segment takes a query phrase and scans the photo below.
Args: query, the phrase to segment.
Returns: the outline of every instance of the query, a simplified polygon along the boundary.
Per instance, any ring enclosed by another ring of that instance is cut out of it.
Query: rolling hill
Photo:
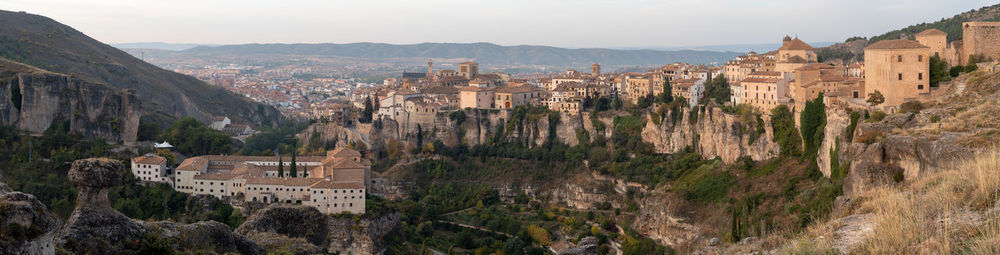
[[[142,61],[118,49],[100,42],[72,28],[47,17],[21,12],[0,11],[0,53],[0,57],[33,66],[47,71],[64,74],[89,82],[107,85],[116,88],[134,90],[142,101],[141,112],[144,119],[164,124],[181,117],[190,116],[206,121],[214,115],[225,115],[237,122],[260,126],[270,126],[285,121],[279,111],[272,107],[257,103],[219,87],[213,86],[197,79],[160,68]]]
[[[201,46],[185,50],[180,52],[195,55],[305,55],[347,57],[369,59],[414,58],[424,59],[431,58],[460,59],[470,59],[484,65],[497,66],[539,66],[562,67],[587,66],[596,62],[606,66],[632,66],[661,65],[676,62],[685,62],[698,64],[721,63],[740,54],[736,52],[700,51],[688,50],[671,51],[653,50],[623,50],[592,48],[582,49],[572,49],[544,46],[505,46],[489,43],[427,43],[404,45],[377,43],[358,43],[340,44],[325,43],[321,44],[251,44],[216,46]]]

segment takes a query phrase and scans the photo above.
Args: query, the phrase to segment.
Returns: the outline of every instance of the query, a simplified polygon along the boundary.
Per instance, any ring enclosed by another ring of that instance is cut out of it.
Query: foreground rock
[[[157,244],[149,242],[157,240],[166,240],[172,250],[224,253],[258,254],[263,252],[259,246],[240,235],[231,233],[226,225],[214,221],[189,224],[180,224],[167,221],[155,222],[148,222],[131,219],[112,208],[107,195],[110,188],[121,184],[123,167],[119,161],[105,158],[75,160],[69,173],[69,178],[78,191],[77,205],[64,228],[56,232],[56,244],[66,251],[77,254],[116,254],[140,249]]]
[[[4,182],[0,182],[0,254],[54,254],[53,238],[61,223],[46,208],[40,201],[30,194],[18,192],[11,192]]]
[[[274,204],[257,212],[236,229],[236,233],[243,235],[256,242],[269,251],[276,251],[281,250],[298,254],[310,254],[323,253],[327,240],[327,217],[313,207]]]

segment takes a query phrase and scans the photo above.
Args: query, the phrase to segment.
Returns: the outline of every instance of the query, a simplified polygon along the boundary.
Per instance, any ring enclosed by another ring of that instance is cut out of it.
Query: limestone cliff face
[[[831,104],[826,107],[826,116],[827,120],[824,132],[824,137],[818,152],[817,163],[820,170],[826,177],[830,177],[831,171],[831,163],[834,159],[843,162],[845,154],[837,153],[844,156],[840,156],[836,159],[831,158],[831,151],[837,149],[841,150],[850,145],[850,141],[847,141],[848,133],[847,127],[850,125],[850,109],[840,104]]]
[[[742,156],[748,156],[757,161],[764,160],[777,156],[781,148],[773,142],[773,133],[770,121],[765,119],[765,133],[752,142],[748,142],[752,131],[745,131],[744,124],[740,121],[739,116],[724,113],[720,108],[709,106],[699,112],[696,120],[692,124],[690,110],[686,110],[680,115],[684,117],[675,123],[669,119],[665,119],[658,125],[651,120],[647,118],[647,123],[642,132],[643,140],[652,143],[658,153],[676,153],[689,146],[693,146],[698,153],[707,158],[719,157],[726,163],[732,163]],[[670,111],[665,115],[670,116]]]
[[[701,230],[696,226],[687,222],[687,219],[675,215],[677,210],[669,201],[677,201],[676,198],[669,198],[672,194],[657,191],[641,200],[638,213],[638,217],[631,227],[638,232],[660,242],[661,244],[674,246],[675,245],[689,242],[701,238]]]
[[[117,89],[76,79],[58,74],[33,72],[35,73],[19,73],[0,86],[0,125],[13,125],[19,129],[38,134],[43,132],[56,121],[69,121],[69,131],[90,139],[101,139],[129,144],[135,144],[138,129],[140,102],[138,98],[132,91]]]
[[[327,217],[313,207],[274,204],[255,213],[236,229],[235,232],[245,236],[259,244],[268,251],[276,251],[284,249],[295,254],[315,254],[324,252],[328,234]]]

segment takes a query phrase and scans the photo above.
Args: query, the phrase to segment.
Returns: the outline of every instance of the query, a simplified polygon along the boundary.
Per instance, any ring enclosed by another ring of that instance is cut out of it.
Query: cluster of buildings
[[[951,66],[966,65],[972,56],[980,56],[984,59],[1000,59],[1000,22],[965,22],[963,26],[963,39],[947,43],[947,34],[937,29],[929,29],[914,35],[915,40],[906,39],[884,40],[873,43],[864,48],[864,61],[842,65],[827,64],[819,62],[814,48],[797,38],[784,37],[782,47],[774,51],[760,54],[752,52],[727,62],[724,67],[725,76],[730,86],[731,101],[736,104],[748,104],[765,111],[779,105],[788,105],[797,112],[803,108],[806,101],[814,99],[821,94],[828,100],[835,100],[862,107],[867,107],[866,99],[868,95],[877,92],[885,97],[884,103],[876,106],[891,111],[906,101],[918,100],[931,96],[929,61],[931,57],[936,55]]]
[[[191,194],[207,195],[249,202],[300,204],[315,207],[325,214],[347,213],[362,214],[365,210],[366,195],[372,184],[370,161],[362,157],[360,152],[345,148],[338,148],[329,152],[324,156],[304,156],[296,158],[293,165],[291,157],[209,155],[187,158],[174,169],[170,169],[166,164],[166,158],[154,155],[144,155],[132,159],[132,172],[141,182],[166,183],[178,191]]]
[[[645,97],[656,96],[663,92],[664,82],[671,82],[671,93],[678,97],[688,98],[693,106],[705,93],[704,83],[722,72],[721,67],[710,67],[676,63],[650,70],[644,73],[602,73],[598,64],[592,65],[590,74],[571,70],[556,75],[529,79],[514,79],[506,74],[480,74],[478,62],[466,62],[458,64],[458,70],[446,70],[434,71],[433,63],[429,61],[426,73],[403,72],[402,78],[387,78],[381,88],[355,91],[353,99],[355,107],[363,108],[365,100],[374,99],[378,108],[375,118],[393,119],[402,123],[431,124],[436,114],[461,109],[511,109],[524,105],[532,105],[546,107],[552,110],[575,114],[583,110],[586,101],[606,97],[610,98],[619,97],[634,103]]]

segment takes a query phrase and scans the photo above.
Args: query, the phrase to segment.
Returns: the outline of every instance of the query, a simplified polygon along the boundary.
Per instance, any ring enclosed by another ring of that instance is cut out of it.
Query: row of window
[[[898,73],[898,80],[903,80],[903,73]],[[918,73],[918,80],[922,80],[923,77],[922,73]]]

